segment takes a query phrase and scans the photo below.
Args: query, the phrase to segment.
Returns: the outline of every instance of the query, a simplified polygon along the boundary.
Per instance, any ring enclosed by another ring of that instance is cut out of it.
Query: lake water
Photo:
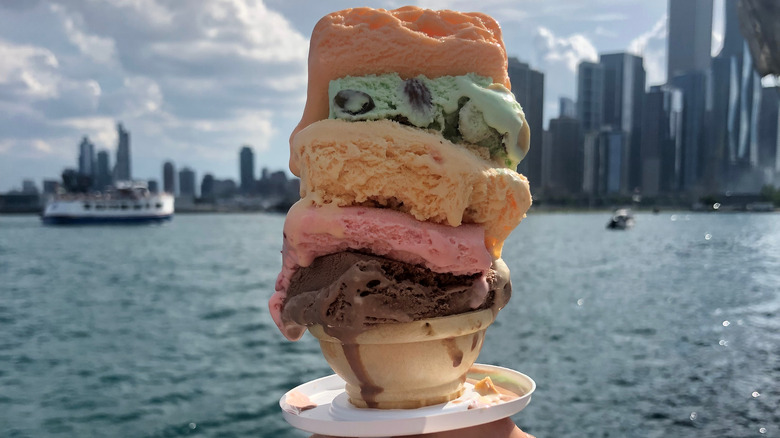
[[[162,226],[43,227],[37,217],[0,216],[0,437],[80,437],[103,436],[154,437],[306,437],[286,424],[278,407],[279,396],[296,385],[331,373],[310,335],[295,343],[286,341],[274,326],[266,307],[279,267],[283,215],[180,215]],[[539,386],[530,405],[512,419],[536,437],[780,437],[780,214],[701,214],[670,212],[639,214],[634,230],[608,232],[606,213],[553,214],[532,212],[507,241],[503,255],[513,274],[514,296],[489,330],[479,362],[514,368],[534,378]]]

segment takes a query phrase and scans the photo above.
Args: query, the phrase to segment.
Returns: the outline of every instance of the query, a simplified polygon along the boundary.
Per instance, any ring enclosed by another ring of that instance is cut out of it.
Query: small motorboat
[[[624,230],[629,229],[634,226],[635,220],[632,212],[628,209],[619,209],[614,212],[612,217],[607,224],[607,229],[620,230]]]

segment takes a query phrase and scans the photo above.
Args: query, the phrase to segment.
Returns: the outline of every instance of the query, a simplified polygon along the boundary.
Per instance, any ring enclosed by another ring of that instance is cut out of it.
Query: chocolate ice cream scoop
[[[292,279],[282,315],[285,324],[298,324],[302,326],[322,325],[329,335],[348,341],[367,328],[378,324],[406,322],[458,314],[475,310],[490,308],[499,309],[505,305],[511,293],[508,271],[501,260],[495,262],[486,278],[479,274],[467,275],[456,275],[433,272],[423,267],[372,255],[349,251],[318,257],[310,266],[298,269]],[[485,281],[489,284],[487,295],[477,293],[482,289],[477,283]]]

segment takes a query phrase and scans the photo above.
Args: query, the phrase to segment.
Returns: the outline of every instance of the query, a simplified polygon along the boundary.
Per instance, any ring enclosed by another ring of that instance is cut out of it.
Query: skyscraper
[[[777,86],[773,87],[764,87],[762,93],[760,114],[758,130],[759,142],[759,162],[768,176],[768,182],[777,186],[780,181],[780,150],[780,102],[780,87]]]
[[[254,152],[250,146],[243,146],[240,151],[240,184],[241,192],[245,194],[250,194],[254,189],[255,184],[254,169]]]
[[[114,181],[129,181],[132,179],[130,157],[130,137],[129,132],[124,129],[121,123],[117,123],[118,141],[117,156],[114,171]]]
[[[179,173],[179,196],[183,198],[194,198],[196,195],[196,176],[194,171],[188,167],[184,167]]]
[[[175,185],[176,172],[174,164],[170,161],[166,161],[163,166],[163,191],[172,195],[176,196],[176,183]]]
[[[112,183],[109,151],[102,150],[97,153],[97,161],[95,183],[96,190],[103,190]]]
[[[583,191],[591,195],[600,196],[624,192],[624,179],[626,144],[624,131],[605,128],[600,131],[595,131],[585,137],[583,152],[584,167],[583,172]]]
[[[723,48],[716,58],[713,58],[711,72],[712,84],[710,88],[712,106],[711,117],[711,137],[708,141],[713,152],[707,180],[720,183],[719,189],[723,191],[744,191],[759,190],[761,183],[754,178],[760,170],[758,166],[758,121],[762,90],[760,78],[753,68],[751,55],[745,41],[740,32],[736,1],[724,1],[725,11],[725,31]]]
[[[577,82],[577,116],[582,123],[582,127],[585,132],[596,131],[600,130],[603,122],[604,76],[604,69],[602,64],[584,61],[578,65]]]
[[[575,102],[571,98],[563,97],[559,97],[559,109],[560,117],[573,118],[577,118],[577,110]]]
[[[653,86],[646,95],[642,129],[643,134],[641,146],[642,178],[642,194],[650,196],[656,196],[662,193],[669,193],[676,192],[680,186],[680,172],[682,160],[683,96],[682,91],[671,86]]]
[[[534,193],[538,187],[542,187],[542,149],[543,127],[544,89],[544,74],[531,68],[527,63],[522,63],[516,58],[511,57],[508,61],[508,73],[512,86],[512,91],[523,108],[531,132],[530,141],[530,149],[527,155],[519,165],[517,170],[528,178]]]
[[[640,153],[642,110],[645,91],[646,75],[642,58],[632,54],[622,52],[600,55],[600,62],[604,68],[604,88],[603,121],[604,125],[614,131],[621,131],[622,150],[620,154],[610,149],[610,158],[618,158],[622,161],[619,181],[620,191],[627,193],[641,185],[641,161]],[[617,136],[611,136],[609,144],[614,149]],[[614,166],[610,171],[615,172]]]
[[[705,71],[709,68],[710,62],[713,7],[713,0],[669,0],[668,5],[667,69],[667,82],[675,76],[693,71]]]
[[[549,148],[544,151],[550,156],[549,161],[550,165],[549,176],[545,178],[546,193],[562,195],[580,194],[583,189],[583,167],[584,163],[583,148],[583,134],[580,120],[562,115],[558,118],[549,121]]]
[[[204,175],[204,176],[201,182],[201,197],[205,199],[213,199],[215,196],[215,180],[212,174],[208,173]]]
[[[704,182],[705,176],[705,171],[712,149],[707,147],[705,132],[706,112],[707,73],[700,71],[693,71],[677,75],[668,82],[682,92],[683,106],[683,129],[681,158],[678,190],[688,192],[692,191],[705,192],[709,191]]]
[[[84,136],[79,146],[79,153],[78,172],[83,175],[88,176],[94,180],[95,176],[95,159],[94,146],[90,141],[87,136]]]

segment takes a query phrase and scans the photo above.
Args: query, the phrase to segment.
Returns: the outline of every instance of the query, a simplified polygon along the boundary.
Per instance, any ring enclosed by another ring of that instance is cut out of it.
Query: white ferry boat
[[[144,183],[124,183],[100,193],[90,194],[67,194],[55,196],[48,201],[42,214],[42,219],[45,224],[83,224],[106,223],[137,223],[160,222],[172,219],[174,212],[174,199],[172,195],[166,193],[152,194]]]

